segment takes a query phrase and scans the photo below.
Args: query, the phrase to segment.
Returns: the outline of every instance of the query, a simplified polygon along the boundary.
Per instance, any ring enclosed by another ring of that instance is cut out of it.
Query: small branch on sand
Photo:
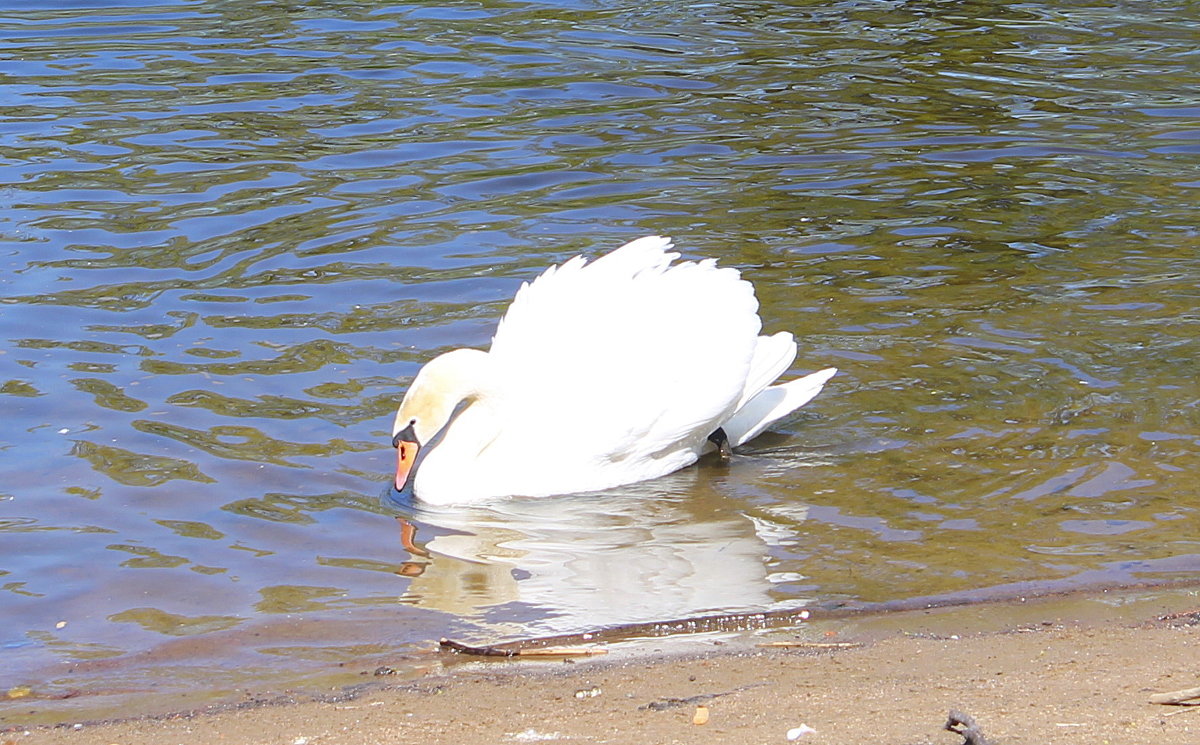
[[[470,646],[443,637],[439,642],[439,648],[462,654],[490,657],[559,657],[592,656],[607,654],[607,650],[598,648],[572,648],[556,647],[534,648],[512,648],[492,646]]]
[[[524,648],[517,651],[518,656],[527,657],[555,657],[578,656],[597,656],[607,654],[607,650],[600,648],[579,648],[548,647],[544,648]]]
[[[698,705],[702,702],[716,698],[731,695],[742,691],[761,686],[768,685],[765,681],[741,686],[730,691],[701,694],[685,698],[677,698],[669,697],[640,706],[639,710],[661,711],[691,705]]]
[[[951,709],[944,729],[964,737],[964,745],[993,745],[984,736],[978,725],[971,716]]]
[[[1200,711],[1200,702],[1196,703],[1183,704],[1178,710],[1165,713],[1163,716],[1168,717],[1191,712]]]
[[[862,642],[822,642],[800,641],[776,641],[774,642],[765,642],[756,644],[756,647],[763,648],[798,648],[821,649],[843,649],[854,648],[864,646]]]
[[[1200,687],[1196,687],[1151,695],[1149,701],[1154,704],[1181,705],[1191,706],[1200,705],[1200,702],[1190,702],[1191,700],[1200,698]]]

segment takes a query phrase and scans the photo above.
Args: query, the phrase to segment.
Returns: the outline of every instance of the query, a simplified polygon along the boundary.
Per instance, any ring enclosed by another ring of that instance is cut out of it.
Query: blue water
[[[0,706],[2,723],[112,714],[157,694],[209,697],[288,686],[397,659],[443,635],[490,641],[711,613],[912,597],[1035,580],[1066,588],[1099,577],[1185,578],[1196,574],[1199,443],[1197,222],[1200,104],[1193,4],[916,3],[668,4],[482,2],[473,4],[116,2],[0,3],[0,405],[4,414],[0,490],[0,688],[31,693]],[[766,331],[793,330],[802,343],[793,376],[834,364],[843,370],[822,397],[734,459],[609,494],[436,512],[388,498],[390,417],[412,374],[439,351],[485,345],[515,288],[552,263],[651,233],[673,235],[684,252],[738,267],[758,288]],[[401,547],[397,517],[411,520],[428,555]]]

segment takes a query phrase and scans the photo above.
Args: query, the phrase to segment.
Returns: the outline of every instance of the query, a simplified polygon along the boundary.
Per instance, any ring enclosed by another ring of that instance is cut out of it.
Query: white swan
[[[415,463],[414,495],[425,503],[468,503],[501,496],[542,496],[598,490],[657,477],[692,464],[708,448],[739,445],[817,395],[836,369],[829,368],[781,385],[770,386],[794,361],[797,349],[791,333],[762,336],[753,287],[734,269],[717,267],[714,260],[677,263],[669,238],[654,236],[638,239],[592,262],[577,256],[521,286],[495,333],[490,350],[460,349],[439,355],[420,370],[399,407],[392,432],[398,455],[395,487],[402,490]]]

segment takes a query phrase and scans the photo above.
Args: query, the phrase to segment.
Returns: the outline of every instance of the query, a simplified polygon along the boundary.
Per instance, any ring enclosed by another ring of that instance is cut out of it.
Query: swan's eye
[[[394,436],[392,442],[393,447],[399,448],[402,440],[405,441],[410,441],[415,438],[414,428],[417,423],[417,418],[412,418],[406,428]]]

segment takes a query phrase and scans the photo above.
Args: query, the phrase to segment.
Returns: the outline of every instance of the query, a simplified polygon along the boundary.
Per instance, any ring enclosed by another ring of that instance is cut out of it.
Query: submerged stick
[[[439,647],[458,653],[478,656],[495,657],[552,657],[593,656],[607,654],[607,650],[596,648],[572,648],[558,647],[536,648],[508,648],[493,646],[471,646],[445,638],[439,640]]]
[[[765,642],[756,644],[756,647],[765,648],[802,648],[825,649],[841,649],[854,648],[864,646],[862,642],[822,642],[800,641],[776,641],[774,642]]]
[[[480,656],[487,656],[510,657],[517,655],[517,650],[513,649],[503,649],[493,646],[471,646],[442,637],[439,641],[439,648],[446,649],[459,653]]]

